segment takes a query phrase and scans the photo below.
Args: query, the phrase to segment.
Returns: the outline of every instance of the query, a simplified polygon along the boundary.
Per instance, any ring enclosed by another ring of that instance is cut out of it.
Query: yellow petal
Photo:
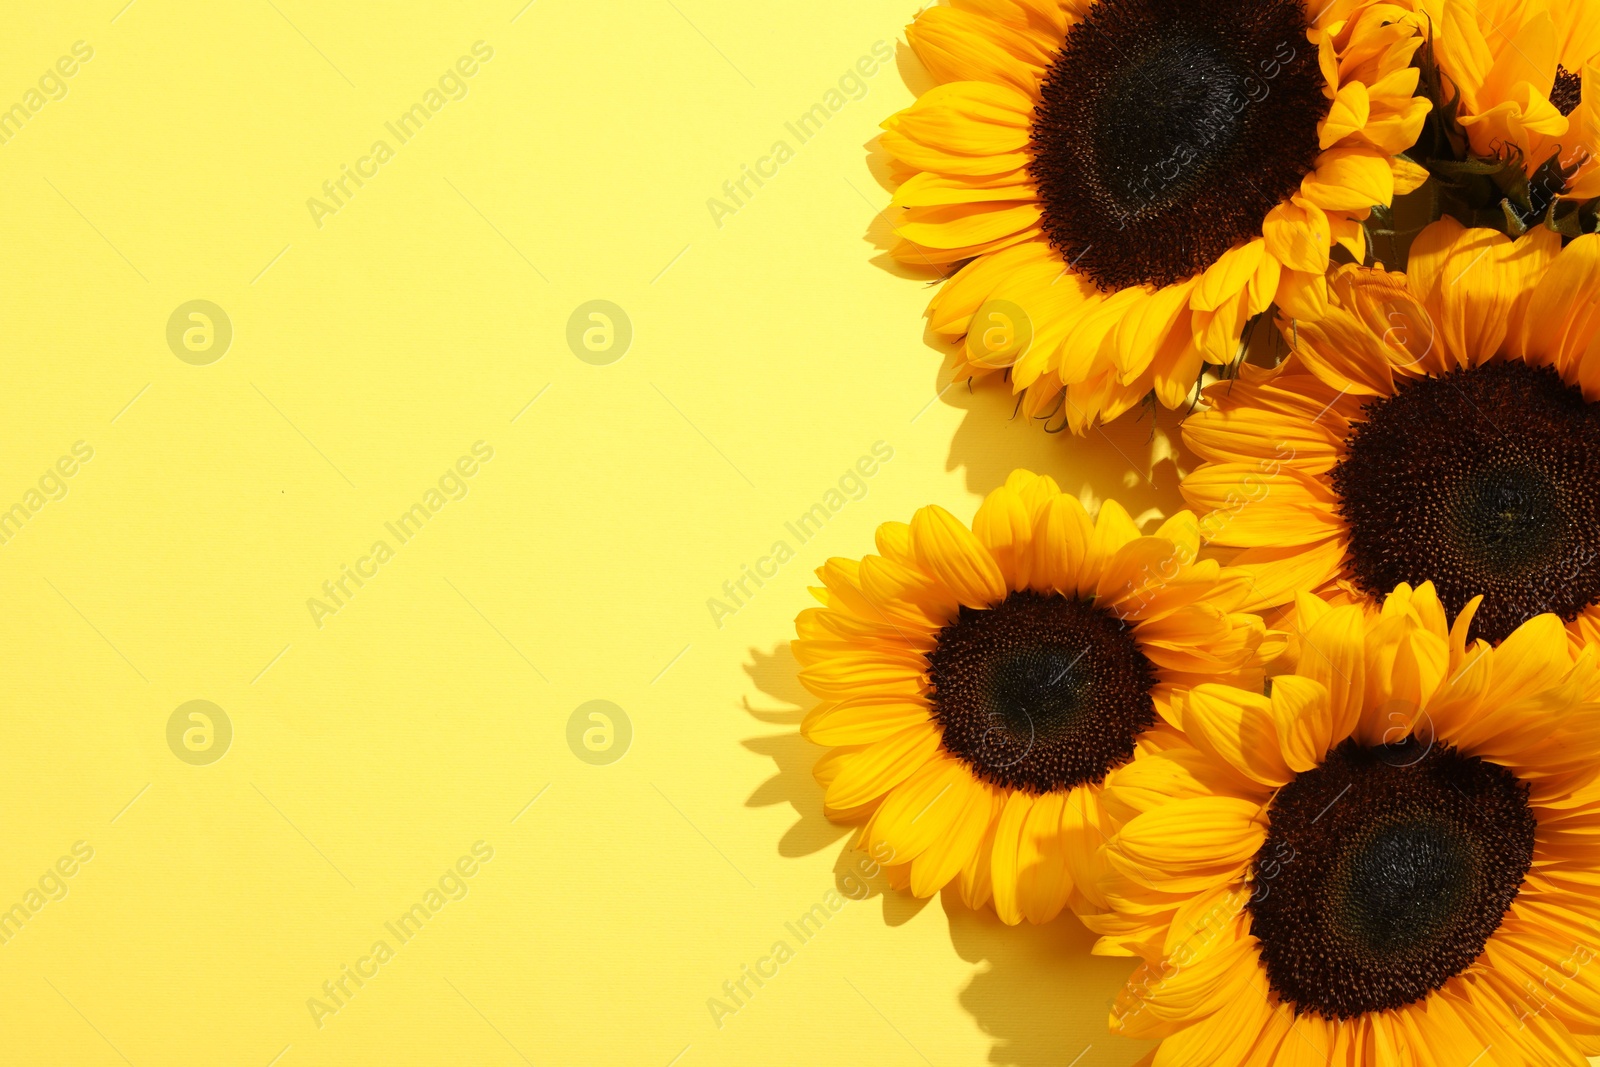
[[[1259,970],[1257,943],[1244,932],[1243,899],[1233,886],[1226,886],[1198,895],[1174,915],[1169,943],[1161,959],[1138,970],[1124,989],[1113,1012],[1113,1032],[1134,1038],[1157,1039],[1169,1037],[1220,1010],[1242,993],[1250,972]]]
[[[1099,575],[1111,557],[1125,545],[1139,537],[1141,532],[1124,507],[1115,500],[1107,500],[1102,503],[1096,518],[1093,533],[1089,540],[1078,582],[1078,592],[1085,596],[1092,595],[1098,585]]]
[[[994,559],[971,531],[945,509],[937,506],[920,508],[913,518],[911,525],[912,550],[923,569],[936,577],[963,605],[974,608],[987,607],[1003,599],[1007,592],[1002,574]]]
[[[1138,537],[1122,546],[1102,565],[1093,593],[1102,606],[1126,615],[1133,615],[1139,612],[1177,564],[1177,549],[1169,540],[1153,537]]]
[[[942,174],[923,170],[910,176],[896,189],[891,201],[893,208],[925,207],[1035,199],[1037,195],[1024,170],[1008,175],[979,177]]]
[[[913,168],[953,175],[999,175],[1019,171],[1029,163],[1028,145],[1032,103],[1029,98],[1015,89],[990,83],[971,81],[942,84],[926,92],[916,103],[885,121],[881,144],[890,155]]]
[[[1182,509],[1174,514],[1160,525],[1153,536],[1172,542],[1178,554],[1178,558],[1185,563],[1193,562],[1197,558],[1200,547],[1200,524],[1194,512]]]
[[[1019,877],[1019,850],[1023,829],[1033,804],[1033,797],[1018,790],[1006,794],[997,819],[992,852],[992,889],[997,916],[1008,925],[1018,925],[1024,916],[1018,902]]]
[[[929,760],[901,784],[892,790],[874,815],[869,828],[874,842],[885,844],[891,849],[894,864],[909,863],[943,839],[963,817],[973,796],[974,779],[966,765],[948,757]]]
[[[1328,692],[1332,742],[1336,743],[1351,735],[1360,720],[1365,692],[1364,616],[1361,608],[1353,605],[1334,607],[1314,623],[1300,631],[1301,657],[1295,673],[1320,684]]]
[[[1365,127],[1370,115],[1370,101],[1365,83],[1351,80],[1340,87],[1320,128],[1319,135],[1321,149],[1328,149],[1344,138],[1360,131]]]
[[[1229,686],[1206,682],[1190,690],[1184,704],[1183,718],[1185,731],[1197,746],[1224,761],[1252,781],[1271,787],[1286,785],[1294,776],[1284,759],[1271,703],[1266,697]]]
[[[1424,717],[1424,710],[1444,679],[1449,659],[1448,641],[1443,637],[1409,625],[1406,620],[1389,620],[1369,634],[1366,667],[1367,692],[1360,721],[1354,735],[1362,744],[1374,745],[1398,742],[1411,734]]]
[[[993,895],[992,868],[993,847],[998,825],[998,816],[1005,803],[1004,795],[995,791],[991,797],[991,814],[983,836],[960,873],[959,890],[964,904],[971,909],[980,909],[991,900]]]
[[[1414,240],[1409,253],[1407,265],[1408,284],[1412,293],[1436,314],[1441,310],[1444,265],[1456,242],[1467,231],[1460,222],[1448,215],[1424,228]]]
[[[1327,216],[1319,206],[1296,196],[1291,202],[1280,204],[1269,212],[1263,226],[1263,233],[1266,249],[1274,258],[1290,269],[1320,276],[1327,271],[1332,243]]]
[[[1083,383],[1107,368],[1099,355],[1109,342],[1114,344],[1119,323],[1134,307],[1143,303],[1147,295],[1143,288],[1126,288],[1098,301],[1088,308],[1061,352],[1061,363],[1057,371],[1068,386]]]
[[[1240,576],[1248,591],[1248,597],[1240,606],[1243,610],[1259,611],[1291,603],[1298,592],[1310,589],[1321,589],[1337,576],[1346,552],[1346,539],[1342,536],[1333,536],[1324,540],[1279,548],[1255,548],[1239,553],[1230,563],[1229,571]],[[1217,543],[1227,544],[1225,526]]]
[[[1517,277],[1517,265],[1540,266],[1533,242],[1521,242],[1522,255],[1517,257],[1518,246],[1505,236],[1488,230],[1472,230],[1458,238],[1444,264],[1443,319],[1441,326],[1444,341],[1449,352],[1476,355],[1481,359],[1499,351],[1504,340],[1512,309],[1526,282]]]
[[[974,517],[972,528],[974,534],[994,559],[1008,588],[1016,589],[1027,588],[1031,579],[1033,556],[1032,548],[1033,517],[1019,494],[1007,485],[990,493]]]
[[[1190,279],[1158,290],[1139,301],[1122,317],[1114,333],[1109,336],[1107,353],[1120,373],[1125,384],[1149,366],[1167,342],[1187,309],[1195,286],[1195,279]]]
[[[1488,99],[1502,99],[1512,97],[1520,84],[1550,85],[1557,63],[1557,43],[1555,26],[1548,11],[1536,10],[1515,30],[1485,76],[1481,92]],[[1496,27],[1503,36],[1506,32]]]
[[[1396,155],[1390,162],[1394,175],[1395,196],[1407,195],[1421,188],[1431,177],[1431,173],[1424,167]]]
[[[1035,923],[1047,922],[1056,917],[1065,905],[1072,888],[1067,863],[1066,849],[1063,840],[1063,812],[1066,794],[1050,793],[1035,798],[1018,838],[1017,873],[1017,905],[1024,917]]]
[[[924,701],[864,699],[839,703],[822,703],[805,717],[801,729],[802,735],[815,744],[827,746],[864,745],[884,739],[929,719],[930,710]]]
[[[988,301],[1006,281],[1018,275],[1046,269],[1054,262],[1053,253],[1045,241],[1022,243],[977,257],[961,269],[940,288],[929,305],[930,322],[935,330],[950,339],[958,339],[967,333],[973,315]],[[925,173],[914,177],[912,181],[929,176]]]
[[[956,598],[950,590],[942,587],[918,566],[908,564],[887,556],[868,555],[861,560],[858,569],[860,590],[872,607],[873,613],[869,618],[880,619],[896,627],[940,628],[955,614]]]
[[[1226,998],[1215,1013],[1163,1040],[1155,1055],[1152,1067],[1214,1067],[1218,1064],[1240,1064],[1266,1027],[1273,1010],[1268,999],[1265,970],[1258,964],[1236,968],[1237,977],[1233,995]]]
[[[1093,525],[1080,501],[1074,497],[1059,495],[1048,502],[1040,519],[1033,539],[1034,561],[1031,570],[1032,587],[1040,591],[1054,591],[1070,596],[1077,595],[1080,583],[1088,580],[1084,565],[1094,533]]]
[[[1096,908],[1105,909],[1108,905],[1097,887],[1105,872],[1102,847],[1115,831],[1116,826],[1100,802],[1101,789],[1097,786],[1079,785],[1069,792],[1063,805],[1062,820],[1062,841],[1069,884]]]
[[[935,757],[942,739],[942,731],[932,722],[924,722],[912,726],[849,757],[837,761],[832,782],[827,786],[826,801],[827,808],[838,810],[856,808],[881,796],[905,780]]]
[[[922,11],[906,32],[908,42],[933,77],[942,82],[981,80],[1004,84],[1026,93],[1035,92],[1049,58],[1042,41],[1025,32],[978,14],[948,7],[932,7]]]
[[[1558,372],[1567,375],[1587,350],[1600,325],[1600,312],[1595,309],[1600,297],[1600,234],[1578,237],[1557,255],[1532,294],[1515,344],[1533,363],[1554,366]]]
[[[1315,543],[1341,532],[1344,524],[1337,511],[1337,500],[1325,479],[1315,478],[1285,466],[1273,472],[1263,472],[1257,464],[1233,463],[1212,463],[1193,471],[1180,487],[1187,501],[1198,510],[1222,513],[1213,526],[1218,542],[1243,547],[1263,547]]]
[[[895,223],[895,234],[926,249],[962,249],[986,244],[1029,231],[1038,224],[1042,209],[1037,201],[969,203],[906,209]]]
[[[1276,725],[1282,756],[1287,767],[1297,773],[1303,773],[1320,764],[1332,746],[1333,728],[1327,688],[1315,679],[1296,675],[1281,675],[1272,680],[1270,711]]]
[[[1028,470],[1019,468],[1014,470],[1007,476],[1005,487],[1018,494],[1036,521],[1043,513],[1048,504],[1061,494],[1060,486],[1051,477],[1038,475]]]
[[[1302,180],[1301,191],[1304,198],[1326,211],[1364,211],[1376,205],[1388,206],[1392,202],[1394,191],[1394,177],[1386,155],[1365,147],[1353,148],[1335,148],[1323,153],[1314,171]]]
[[[908,656],[883,649],[852,649],[847,651],[835,650],[799,671],[799,680],[812,693],[825,699],[835,699],[872,694],[894,697],[912,698],[922,691],[926,663],[913,653]]]
[[[1183,421],[1182,432],[1186,444],[1204,459],[1220,462],[1255,460],[1258,467],[1270,470],[1274,464],[1287,463],[1314,475],[1326,472],[1339,460],[1349,424],[1345,417],[1329,409],[1320,413],[1308,402],[1302,412],[1288,412],[1266,404],[1265,392],[1240,381],[1229,396],[1239,402],[1196,413]],[[1301,381],[1315,381],[1304,375]]]
[[[910,888],[915,895],[924,897],[932,895],[957,877],[972,860],[992,824],[998,791],[992,786],[972,778],[970,772],[964,776],[952,776],[950,793],[943,802],[954,807],[955,812],[930,845],[912,861]]]
[[[1436,44],[1441,64],[1451,72],[1451,78],[1462,93],[1464,104],[1476,112],[1478,97],[1494,61],[1485,32],[1479,27],[1476,0],[1444,0],[1443,25]]]
[[[1266,253],[1266,242],[1258,239],[1239,244],[1227,251],[1203,273],[1191,301],[1191,306],[1197,310],[1213,311],[1244,289],[1259,268]]]
[[[1181,748],[1134,759],[1107,775],[1101,795],[1101,803],[1116,821],[1125,823],[1142,813],[1156,809],[1173,800],[1211,795],[1215,788],[1225,788],[1234,776],[1220,770],[1212,757],[1192,748]]]
[[[1029,144],[1032,104],[1023,93],[1007,87],[988,83],[969,81],[940,85],[923,94],[915,104],[891,117],[884,125],[891,131],[924,146],[959,155],[993,155],[1017,152]]]
[[[1171,893],[1190,892],[1212,887],[1238,875],[1253,859],[1265,838],[1265,828],[1258,817],[1261,809],[1259,803],[1235,797],[1211,796],[1177,800],[1136,817],[1119,831],[1108,846],[1107,860],[1115,870],[1136,884]]]

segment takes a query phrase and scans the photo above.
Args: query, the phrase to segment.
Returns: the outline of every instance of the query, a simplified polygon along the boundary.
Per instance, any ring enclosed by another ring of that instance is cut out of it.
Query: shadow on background
[[[1096,1064],[1127,1064],[1145,1047],[1108,1034],[1106,1020],[1112,997],[1134,967],[1132,960],[1090,956],[1093,936],[1069,915],[1042,926],[1006,926],[989,910],[969,911],[952,886],[942,897],[953,948],[975,969],[959,1000],[993,1043],[988,1062],[1005,1067],[1092,1067]],[[797,681],[798,667],[786,643],[767,651],[751,648],[745,669],[755,693],[742,701],[747,712],[760,723],[790,728],[743,740],[746,749],[772,759],[777,769],[746,801],[751,808],[790,804],[799,819],[781,838],[777,851],[785,857],[808,856],[837,845],[834,875],[839,893],[858,900],[880,897],[883,921],[891,927],[904,924],[932,902],[889,887],[865,854],[854,849],[854,828],[828,822],[822,811],[822,791],[811,774],[816,759],[826,750],[802,739],[797,727],[814,700]]]
[[[963,959],[978,966],[959,1000],[993,1043],[988,1062],[1005,1067],[1090,1067],[1097,1064],[1128,1064],[1154,1044],[1110,1035],[1107,1018],[1113,997],[1137,964],[1131,959],[1089,955],[1095,937],[1068,913],[1049,924],[1006,926],[989,910],[968,910],[953,889],[946,889],[943,899],[953,946]]]
[[[848,836],[850,828],[829,822],[823,814],[822,791],[812,776],[812,768],[825,749],[804,739],[797,728],[814,700],[798,681],[798,667],[786,642],[767,652],[752,648],[745,670],[759,696],[759,705],[748,694],[743,701],[745,710],[760,723],[790,727],[784,732],[759,735],[741,742],[748,750],[771,759],[778,770],[747,799],[746,807],[759,808],[788,803],[799,819],[779,840],[778,854],[791,858],[811,855]]]
[[[1137,407],[1108,426],[1097,427],[1080,437],[1046,432],[1044,422],[1016,413],[1016,400],[1007,384],[995,378],[969,384],[962,382],[945,391],[940,402],[965,413],[951,441],[946,470],[963,472],[968,490],[984,494],[1003,484],[1012,469],[1024,468],[1053,477],[1067,493],[1084,498],[1091,510],[1105,499],[1117,499],[1140,524],[1169,516],[1185,506],[1177,487],[1182,476],[1200,462],[1184,447],[1178,427],[1183,412],[1171,412],[1154,405]]]
[[[867,199],[866,208],[873,213],[863,239],[880,253],[869,262],[898,277],[920,280],[931,284],[940,280],[950,271],[935,264],[900,263],[888,251],[896,242],[890,222],[891,208],[887,206],[884,194],[892,194],[899,184],[893,169],[894,165],[882,146],[880,137],[876,136],[864,143],[867,168],[878,189],[857,187],[857,192]],[[913,52],[904,42],[896,42],[896,68],[901,81],[914,96],[920,96],[936,84]]]
[[[752,648],[745,670],[760,698],[759,705],[746,696],[744,709],[759,722],[793,727],[792,731],[756,736],[741,742],[748,750],[772,759],[778,770],[747,799],[747,807],[758,808],[788,803],[799,819],[779,840],[778,853],[788,858],[811,855],[837,844],[834,872],[837,891],[856,900],[881,898],[884,921],[891,926],[903,925],[930,903],[888,887],[881,873],[866,875],[872,868],[868,857],[854,847],[857,827],[833,823],[823,814],[823,791],[811,774],[815,762],[826,750],[803,739],[797,728],[815,700],[798,682],[798,667],[786,643],[766,652]],[[765,706],[775,702],[781,707]]]
[[[1114,996],[1136,965],[1133,959],[1089,955],[1095,937],[1069,914],[1042,926],[1006,926],[990,910],[970,911],[950,886],[942,897],[953,947],[975,970],[959,1001],[993,1042],[988,1061],[1001,1067],[1092,1067],[1097,1064],[1128,1064],[1155,1046],[1108,1034],[1107,1016]],[[952,382],[958,348],[932,330],[925,317],[917,324],[929,353],[930,398],[964,413],[949,447],[946,471],[962,471],[968,491],[986,495],[1018,467],[1050,476],[1093,510],[1103,500],[1116,499],[1145,530],[1185,506],[1177,485],[1200,461],[1184,447],[1178,427],[1187,411],[1168,411],[1151,402],[1081,437],[1045,431],[1045,423],[1020,414],[1009,383],[997,374],[982,380]],[[822,815],[821,792],[810,769],[824,750],[803,740],[796,732],[747,739],[745,747],[774,759],[779,771],[748,799],[753,808],[788,802],[800,818],[778,845],[782,856],[810,855],[846,837],[834,869],[844,892],[863,855],[852,848],[852,828],[833,825]],[[871,263],[908,284],[921,284],[928,296],[957,267],[902,262],[893,257],[892,208],[878,206],[898,185],[893,165],[877,136],[864,144],[866,166],[879,189],[857,188],[873,212],[862,239],[876,251]],[[785,644],[767,654],[752,648],[747,673],[761,694],[791,705],[780,710],[756,708],[747,697],[745,707],[760,722],[797,726],[813,701],[796,679],[797,667]],[[885,922],[898,926],[929,903],[884,886],[880,878],[872,883],[872,895],[883,895]],[[900,76],[915,96],[932,87],[932,80],[913,52],[902,42],[896,56]],[[1276,329],[1266,322],[1250,342],[1250,361],[1273,365],[1283,353]]]
[[[914,259],[902,263],[889,252],[899,242],[892,228],[892,216],[899,210],[890,205],[887,198],[898,186],[891,159],[882,146],[880,134],[864,143],[867,168],[878,189],[855,187],[863,199],[863,216],[871,214],[862,239],[879,253],[869,260],[873,265],[899,278],[920,282],[930,289],[952,272],[952,268],[930,261],[919,262]]]
[[[964,470],[968,489],[983,494],[1000,485],[1012,470],[1021,467],[1054,477],[1069,493],[1086,495],[1090,503],[1117,498],[1135,518],[1169,515],[1183,506],[1175,487],[1183,474],[1199,462],[1184,447],[1177,429],[1184,411],[1167,411],[1152,402],[1134,409],[1107,427],[1096,427],[1083,437],[1045,432],[1062,424],[1060,419],[1042,421],[1017,413],[1017,400],[1007,380],[997,373],[980,380],[952,381],[959,347],[933,331],[925,315],[914,324],[908,321],[905,330],[921,329],[924,347],[929,350],[930,398],[966,413],[952,442],[946,470]],[[895,242],[889,207],[871,216],[863,240],[878,251],[870,261],[884,271],[925,289],[929,300],[950,269],[933,264],[902,263],[888,252]],[[885,192],[896,186],[879,138],[865,144],[868,169]],[[1277,332],[1269,326],[1258,332],[1274,339]]]

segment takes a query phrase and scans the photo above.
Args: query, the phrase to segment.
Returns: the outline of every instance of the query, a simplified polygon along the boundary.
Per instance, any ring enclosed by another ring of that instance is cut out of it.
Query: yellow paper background
[[[869,141],[920,76],[897,39],[915,6],[903,0],[795,5],[676,0],[314,4],[305,0],[75,0],[11,9],[0,64],[0,107],[19,101],[80,40],[94,53],[0,148],[5,344],[0,509],[21,501],[78,441],[94,453],[0,548],[6,594],[0,908],[64,886],[0,947],[0,1062],[22,1064],[819,1064],[1131,1064],[1145,1047],[1106,1036],[1106,1008],[1129,964],[1089,957],[1075,921],[1011,930],[948,899],[920,903],[876,885],[803,945],[785,927],[840,885],[847,833],[822,819],[787,641],[816,565],[870,550],[873,526],[935,501],[966,517],[1012,466],[1031,465],[1095,500],[1116,492],[1136,515],[1172,506],[1177,469],[1148,419],[1074,442],[1013,420],[1004,391],[950,388],[922,331],[927,281],[885,268]],[[567,347],[568,316],[594,298],[625,308],[634,340],[620,362],[591,366]],[[568,749],[568,717],[591,699],[622,707],[634,734],[623,759],[594,767]],[[168,316],[200,298],[225,310],[234,338],[221,360],[192,366],[168,349]],[[216,703],[234,730],[223,759],[194,767],[168,748],[168,718],[191,699]],[[406,545],[385,529],[480,440],[494,454]],[[480,40],[494,54],[407,144],[384,130]],[[481,840],[494,856],[403,946],[385,929]],[[804,545],[785,529],[881,441],[894,456]],[[879,42],[898,52],[803,145],[786,129]],[[782,939],[795,957],[719,1027],[707,1002]],[[315,622],[306,602],[383,538],[395,553],[338,611]],[[794,157],[719,225],[706,202],[782,139]],[[383,138],[395,155],[319,225],[306,203]],[[796,554],[733,614],[716,621],[707,603],[783,539]],[[307,1004],[382,938],[395,954],[319,1026]],[[47,872],[80,841],[94,857],[57,882]]]

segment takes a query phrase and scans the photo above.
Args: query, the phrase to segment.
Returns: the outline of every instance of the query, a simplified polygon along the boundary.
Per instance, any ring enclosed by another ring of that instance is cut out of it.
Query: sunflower
[[[1329,301],[1318,317],[1283,323],[1294,351],[1280,367],[1207,388],[1211,408],[1185,421],[1184,438],[1204,462],[1180,486],[1214,544],[1244,549],[1229,561],[1252,578],[1252,610],[1289,604],[1299,589],[1375,608],[1383,593],[1400,583],[1432,580],[1452,617],[1480,593],[1485,599],[1473,622],[1473,636],[1498,642],[1535,614],[1555,613],[1585,642],[1600,638],[1600,235],[1581,236],[1563,248],[1559,235],[1541,228],[1518,240],[1444,219],[1426,228],[1414,243],[1407,275],[1344,266],[1332,275]]]
[[[1497,647],[1467,638],[1469,607],[1452,627],[1433,588],[1398,586],[1377,615],[1304,595],[1298,616],[1305,655],[1294,672],[1274,678],[1270,695],[1220,684],[1197,685],[1179,701],[1179,716],[1192,745],[1129,764],[1107,780],[1102,803],[1122,824],[1107,846],[1102,891],[1112,910],[1086,920],[1103,935],[1096,952],[1145,958],[1112,1008],[1112,1029],[1130,1036],[1161,1039],[1154,1067],[1310,1064],[1358,1065],[1581,1064],[1600,1047],[1600,860],[1592,844],[1600,830],[1600,677],[1593,648],[1576,655],[1554,615],[1532,618]]]
[[[835,558],[820,569],[819,607],[800,613],[793,649],[804,685],[821,700],[801,727],[807,739],[832,748],[815,767],[830,818],[865,822],[859,846],[889,861],[892,882],[927,897],[955,879],[969,907],[989,902],[1007,923],[1047,921],[1059,913],[1077,886],[1093,905],[1097,850],[1111,830],[1097,799],[1106,772],[1175,739],[1163,721],[1175,696],[1199,679],[1227,677],[1260,687],[1260,657],[1279,654],[1259,617],[1235,611],[1242,590],[1213,562],[1195,562],[1197,527],[1193,514],[1180,513],[1144,537],[1122,507],[1108,500],[1094,519],[1050,479],[1018,470],[982,504],[970,529],[940,507],[921,508],[909,523],[885,523],[876,531],[878,554],[855,560]]]
[[[1490,158],[1513,154],[1530,176],[1555,157],[1561,167],[1576,169],[1559,195],[1580,200],[1600,196],[1600,46],[1600,18],[1587,3],[1560,0],[1423,0],[1425,6],[1439,12],[1435,54],[1459,121],[1476,156]]]
[[[959,268],[928,307],[933,331],[965,344],[956,378],[1006,371],[1031,416],[1060,416],[1076,433],[1121,414],[1151,392],[1169,408],[1183,404],[1205,364],[1233,361],[1246,323],[1275,301],[1291,306],[1306,288],[1319,289],[1336,242],[1362,261],[1366,245],[1361,219],[1427,180],[1427,171],[1399,157],[1415,140],[1432,105],[1415,94],[1420,72],[1411,65],[1425,19],[1408,3],[1355,0],[957,0],[921,12],[907,37],[937,85],[884,123],[882,142],[902,183],[894,196],[897,259],[910,264]]]

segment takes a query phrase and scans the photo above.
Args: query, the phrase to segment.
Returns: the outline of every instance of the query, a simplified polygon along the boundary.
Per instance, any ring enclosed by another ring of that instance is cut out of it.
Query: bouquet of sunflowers
[[[794,652],[817,704],[802,730],[829,750],[815,769],[829,817],[861,823],[859,845],[885,857],[895,887],[925,897],[947,887],[1010,924],[1048,922],[1068,909],[1098,936],[1096,953],[1130,958],[1128,981],[1109,1015],[1113,1033],[1155,1040],[1154,1065],[1579,1064],[1600,1051],[1600,261],[1600,6],[1589,0],[953,0],[918,14],[907,39],[936,85],[886,123],[881,145],[894,162],[896,257],[946,275],[927,310],[934,331],[960,347],[955,377],[1008,382],[1023,412],[1081,436],[1148,403],[1185,411],[1183,439],[1203,462],[1183,479],[1184,510],[1145,533],[1114,500],[1091,512],[1049,478],[1017,470],[965,521],[936,506],[878,528],[875,553],[823,566],[817,606],[799,614]]]

